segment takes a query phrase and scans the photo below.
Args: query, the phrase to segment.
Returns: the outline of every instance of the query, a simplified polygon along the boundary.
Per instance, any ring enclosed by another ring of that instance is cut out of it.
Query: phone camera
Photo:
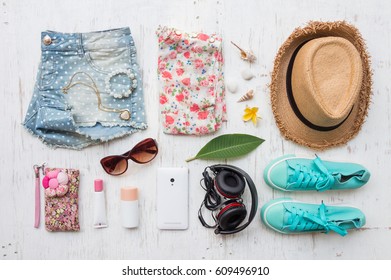
[[[176,180],[173,178],[171,178],[170,181],[172,183]]]

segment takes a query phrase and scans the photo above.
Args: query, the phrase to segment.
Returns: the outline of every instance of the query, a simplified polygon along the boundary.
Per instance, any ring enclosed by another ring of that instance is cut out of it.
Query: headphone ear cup
[[[226,205],[226,206],[221,209],[217,216],[217,219],[219,227],[223,230],[232,230],[239,226],[245,219],[247,215],[247,211],[245,207],[242,203],[236,201]]]
[[[219,193],[228,198],[236,198],[240,196],[244,191],[246,184],[244,179],[241,175],[236,172],[227,170],[223,170],[219,172],[218,173],[215,178],[215,186]]]

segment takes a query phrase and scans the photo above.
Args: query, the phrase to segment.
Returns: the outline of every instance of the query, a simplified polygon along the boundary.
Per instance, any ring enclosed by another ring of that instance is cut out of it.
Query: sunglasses
[[[157,143],[153,138],[147,138],[137,144],[129,151],[121,155],[115,155],[109,156],[102,158],[100,162],[103,168],[109,175],[113,175],[115,176],[120,175],[126,172],[128,168],[128,160],[130,159],[135,162],[140,164],[144,164],[149,162],[153,160],[156,156],[158,152],[158,148]]]

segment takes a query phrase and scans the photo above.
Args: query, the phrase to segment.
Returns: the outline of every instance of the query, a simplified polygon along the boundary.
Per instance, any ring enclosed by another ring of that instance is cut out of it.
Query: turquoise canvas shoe
[[[365,223],[365,216],[362,211],[357,208],[349,206],[327,206],[322,202],[320,205],[316,204],[311,204],[294,201],[289,198],[281,198],[279,199],[271,200],[261,208],[261,220],[266,226],[278,232],[285,234],[291,234],[317,232],[322,232],[326,233],[333,231],[344,237],[349,229],[361,228]]]
[[[370,173],[366,168],[361,165],[353,163],[334,162],[328,161],[323,161],[317,156],[313,159],[291,155],[285,155],[274,160],[264,169],[264,181],[271,187],[283,191],[306,191],[313,190],[322,191],[329,190],[354,189],[363,186],[370,179]]]

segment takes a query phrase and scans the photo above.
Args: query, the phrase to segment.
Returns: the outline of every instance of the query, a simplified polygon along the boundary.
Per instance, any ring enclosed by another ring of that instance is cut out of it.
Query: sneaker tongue
[[[286,160],[286,164],[287,163],[289,172],[293,173],[294,171],[294,170],[299,163],[300,165],[300,160],[294,159],[288,159],[290,160]]]
[[[298,161],[293,159],[292,160],[288,160],[286,161],[287,167],[288,173],[287,171],[288,179],[287,177],[289,183],[291,181],[290,179],[295,173],[295,169],[298,163]]]
[[[333,173],[331,174],[339,184],[340,182],[341,184],[341,180],[342,176],[340,173]]]

